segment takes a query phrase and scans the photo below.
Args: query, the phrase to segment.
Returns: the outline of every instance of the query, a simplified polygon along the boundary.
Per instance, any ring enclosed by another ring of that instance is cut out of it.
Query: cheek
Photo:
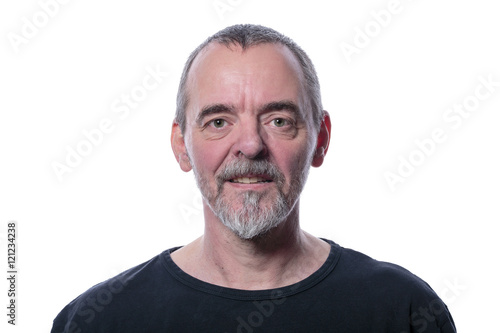
[[[280,149],[274,154],[276,163],[277,163],[279,168],[284,172],[286,178],[288,178],[288,182],[297,177],[301,172],[306,164],[307,154],[304,150],[296,149],[284,149]]]
[[[215,174],[227,155],[227,153],[224,149],[220,143],[216,144],[208,142],[203,142],[194,142],[193,147],[191,151],[191,160],[194,164],[198,172],[205,174]]]
[[[307,135],[304,130],[295,140],[270,140],[268,143],[268,147],[273,147],[272,152],[277,161],[282,161],[282,167],[286,167],[285,169],[293,170],[298,167],[308,163],[309,156],[310,156],[316,142]]]

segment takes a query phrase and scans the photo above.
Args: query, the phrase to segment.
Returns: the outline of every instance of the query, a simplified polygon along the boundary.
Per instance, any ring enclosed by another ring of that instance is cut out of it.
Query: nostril
[[[235,134],[236,134],[233,148],[236,156],[244,156],[248,159],[253,159],[268,155],[267,154],[267,148],[265,144],[265,136],[266,134],[260,126],[257,120],[254,121],[257,123],[248,123],[242,124],[236,129]]]
[[[240,150],[238,153],[238,157],[244,156],[246,158],[251,160],[260,159],[261,159],[267,156],[267,148],[266,150],[264,146],[263,148],[257,150],[249,151],[244,151]]]

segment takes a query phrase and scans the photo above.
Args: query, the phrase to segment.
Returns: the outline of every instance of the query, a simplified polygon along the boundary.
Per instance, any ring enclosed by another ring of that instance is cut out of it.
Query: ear
[[[323,111],[323,120],[321,124],[320,130],[318,134],[317,143],[315,153],[313,157],[312,164],[313,167],[318,167],[322,165],[324,159],[329,147],[331,128],[331,124],[330,117],[327,111]]]
[[[179,124],[175,120],[172,125],[171,142],[172,149],[174,153],[175,157],[183,171],[188,172],[192,169],[191,163],[188,155],[183,135]]]

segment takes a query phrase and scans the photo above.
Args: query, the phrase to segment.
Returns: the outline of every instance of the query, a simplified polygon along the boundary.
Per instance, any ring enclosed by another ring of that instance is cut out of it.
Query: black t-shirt
[[[329,257],[319,270],[299,283],[273,290],[240,290],[222,287],[201,281],[183,272],[172,260],[170,254],[178,248],[168,250],[146,262],[93,287],[75,299],[60,312],[54,321],[51,333],[106,332],[214,332],[221,333],[286,332],[354,332],[371,333],[392,332],[396,333],[425,332],[456,333],[452,318],[445,305],[425,282],[400,266],[375,260],[361,253],[341,247],[332,241],[325,240],[332,245]]]

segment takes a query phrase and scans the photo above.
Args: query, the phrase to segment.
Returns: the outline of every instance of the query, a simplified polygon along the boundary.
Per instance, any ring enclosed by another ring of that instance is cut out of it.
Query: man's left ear
[[[323,162],[329,147],[331,128],[331,124],[330,117],[327,111],[323,111],[323,118],[317,140],[316,150],[312,160],[312,166],[317,167],[321,166]]]

